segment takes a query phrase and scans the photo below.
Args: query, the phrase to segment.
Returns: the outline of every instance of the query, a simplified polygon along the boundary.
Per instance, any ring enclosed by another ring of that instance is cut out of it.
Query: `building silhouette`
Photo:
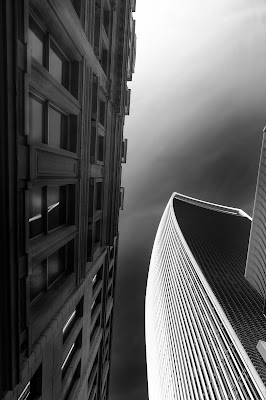
[[[241,210],[200,201],[174,192],[164,212],[156,236],[151,257],[146,294],[146,346],[149,400],[199,399],[266,399],[266,365],[265,348],[266,319],[262,312],[263,299],[244,276],[251,222],[251,218]]]
[[[119,209],[123,208],[124,190],[121,186],[121,162],[126,162],[127,141],[123,136],[124,117],[130,113],[130,91],[127,86],[134,70],[136,37],[133,16],[136,0],[3,0],[0,7],[1,45],[0,95],[1,125],[1,252],[0,313],[1,317],[0,342],[0,398],[7,400],[41,399],[46,400],[59,399],[104,400],[108,398],[114,298],[118,242],[119,238],[118,225]]]

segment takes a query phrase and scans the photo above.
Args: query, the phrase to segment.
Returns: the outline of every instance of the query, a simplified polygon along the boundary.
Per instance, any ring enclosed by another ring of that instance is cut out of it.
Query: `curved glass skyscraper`
[[[241,210],[205,202],[174,193],[169,200],[158,228],[153,248],[150,264],[146,295],[146,342],[149,400],[200,399],[226,400],[231,399],[266,399],[266,365],[257,348],[258,342],[264,340],[266,335],[266,320],[262,313],[263,300],[244,277],[251,218]]]

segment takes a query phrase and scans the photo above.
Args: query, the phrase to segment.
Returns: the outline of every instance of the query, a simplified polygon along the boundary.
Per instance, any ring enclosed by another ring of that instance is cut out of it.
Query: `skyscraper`
[[[1,49],[0,71],[1,151],[1,259],[0,300],[0,398],[7,400],[41,399],[46,400],[58,399],[103,400],[108,399],[114,295],[119,234],[118,229],[119,209],[123,208],[124,190],[121,186],[121,163],[126,161],[127,142],[123,135],[124,120],[130,109],[130,89],[126,86],[134,71],[136,38],[133,16],[136,0],[3,0],[0,5]]]
[[[262,311],[263,299],[244,277],[249,237],[251,218],[241,210],[205,202],[175,193],[170,199],[164,212],[155,239],[150,264],[146,295],[146,345],[149,400],[198,399],[266,399],[266,364],[257,348],[258,344],[263,347],[266,331],[266,321]]]

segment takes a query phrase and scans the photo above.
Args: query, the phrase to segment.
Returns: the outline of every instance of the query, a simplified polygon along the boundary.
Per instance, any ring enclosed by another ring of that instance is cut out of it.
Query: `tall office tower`
[[[136,0],[3,0],[0,7],[1,51],[0,65],[1,155],[1,249],[0,312],[1,323],[0,336],[0,398],[7,400],[41,399],[46,400],[58,399],[103,400],[108,398],[114,295],[118,239],[118,222],[119,210],[123,205],[123,190],[120,186],[121,178],[121,163],[126,161],[126,141],[123,137],[124,118],[129,112],[130,91],[126,82],[132,78],[135,56],[135,39],[133,15]]]
[[[266,267],[265,269],[266,261],[266,227],[265,223],[266,219],[266,138],[264,133],[262,145],[259,169],[257,183],[253,214],[249,247],[245,274],[246,278],[258,292],[264,300],[263,312],[266,314]]]
[[[205,202],[178,194],[173,194],[164,212],[157,232],[151,257],[146,296],[146,344],[149,400],[198,399],[214,399],[219,400],[238,399],[245,400],[266,398],[266,364],[256,347],[258,343],[262,344],[266,334],[266,321],[261,311],[263,300],[244,277],[250,227],[250,217],[241,210]]]

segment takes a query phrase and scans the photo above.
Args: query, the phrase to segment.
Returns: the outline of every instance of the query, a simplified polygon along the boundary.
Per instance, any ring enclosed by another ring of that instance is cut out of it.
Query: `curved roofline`
[[[252,221],[252,218],[245,212],[241,209],[226,206],[213,203],[194,198],[180,193],[174,192],[172,193],[171,199],[175,198],[179,200],[199,206],[205,208],[212,210],[229,214],[243,217],[247,218]]]

